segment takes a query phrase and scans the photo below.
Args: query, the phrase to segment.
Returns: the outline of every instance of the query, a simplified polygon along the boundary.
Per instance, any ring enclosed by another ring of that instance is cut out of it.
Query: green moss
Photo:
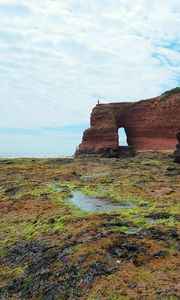
[[[166,300],[178,300],[180,298],[177,296],[167,296],[163,299]]]
[[[120,290],[121,291],[110,292],[108,298],[108,300],[131,300],[129,299],[133,300],[133,298],[131,298],[121,295],[122,291]]]
[[[0,232],[3,233],[3,237],[0,241],[0,247],[3,249],[7,248],[10,244],[15,243],[16,241],[20,242],[24,237],[25,239],[23,232],[25,226],[27,226],[27,222],[23,222],[15,223],[7,218],[8,219],[2,219],[2,221],[0,225]]]
[[[165,225],[167,227],[172,228],[176,226],[179,227],[180,223],[180,222],[177,222],[174,217],[172,217],[165,219],[157,220],[156,224],[163,225]]]
[[[31,192],[31,195],[34,196],[42,196],[46,194],[47,195],[52,193],[53,191],[51,187],[44,185],[38,185],[40,186],[35,186]]]
[[[119,232],[123,232],[127,234],[134,234],[138,232],[141,228],[137,228],[131,227],[123,226],[121,227],[113,227],[114,231]]]
[[[28,291],[30,287],[31,283],[31,279],[29,278],[25,278],[24,280],[23,287],[23,291]]]
[[[3,258],[5,255],[5,251],[2,249],[0,249],[0,258]]]
[[[170,206],[167,210],[170,214],[175,214],[180,213],[180,203],[178,203],[180,202],[176,203]]]
[[[141,270],[139,270],[135,273],[134,278],[134,280],[140,283],[146,283],[150,285],[154,285],[154,280],[153,276],[149,273]]]
[[[106,194],[98,191],[97,190],[96,188],[93,188],[85,186],[86,187],[80,188],[81,191],[87,195],[97,197],[104,197],[105,195]]]
[[[54,218],[42,219],[40,219],[36,220],[32,223],[27,226],[26,226],[24,230],[26,234],[30,234],[29,235],[34,237],[38,236],[42,234],[52,234],[58,231],[62,231],[64,228],[64,223],[66,219],[66,217],[64,216],[58,216]]]
[[[0,277],[5,278],[13,278],[21,276],[24,272],[24,268],[23,268],[20,266],[19,266],[15,268],[6,267],[4,268],[0,268]]]

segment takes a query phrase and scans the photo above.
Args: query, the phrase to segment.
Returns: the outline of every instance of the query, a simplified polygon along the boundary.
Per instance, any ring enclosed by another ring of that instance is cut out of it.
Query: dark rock
[[[157,240],[162,240],[167,241],[171,239],[174,240],[178,241],[179,239],[179,235],[176,228],[173,228],[169,230],[164,232],[159,229],[155,228],[150,228],[148,229],[143,229],[139,231],[136,235],[138,235],[139,238],[147,238]]]
[[[180,242],[178,242],[174,244],[174,249],[178,251],[180,251]]]
[[[11,186],[5,189],[5,194],[9,196],[13,196],[14,195],[18,192],[22,191],[22,188],[20,187],[15,186]]]
[[[70,263],[69,258],[69,252],[72,246],[76,245],[78,241],[69,241],[68,245],[60,247],[56,246],[53,247],[45,243],[38,241],[32,241],[28,242],[25,242],[13,245],[7,253],[2,262],[10,267],[23,266],[25,267],[25,271],[22,276],[10,281],[4,286],[0,286],[0,298],[3,299],[39,299],[38,298],[46,300],[67,299],[80,299],[82,295],[82,288],[85,288],[86,292],[90,288],[90,284],[98,277],[105,276],[117,271],[117,266],[111,265],[105,262],[98,261],[86,267],[82,267],[82,265],[86,260],[88,256],[80,257],[77,263],[75,264]],[[60,262],[61,266],[58,271],[56,267]]]
[[[14,266],[24,261],[27,261],[33,259],[34,257],[41,256],[49,249],[49,246],[44,243],[37,241],[32,241],[30,242],[26,241],[18,244],[12,245],[6,257],[10,264]]]
[[[137,285],[137,282],[129,282],[128,285],[128,287],[132,289],[136,287],[137,287],[138,283]]]
[[[130,222],[120,221],[113,221],[111,222],[102,224],[101,227],[107,227],[105,228],[114,227],[118,227],[129,226],[130,224]]]
[[[166,176],[176,176],[180,175],[180,167],[179,169],[175,167],[179,165],[175,165],[174,169],[173,167],[171,167],[167,168]]]
[[[58,296],[60,293],[62,289],[62,283],[59,281],[54,284],[52,284],[48,287],[46,289],[43,293],[43,295],[41,295],[40,299],[45,300],[55,300],[59,298],[59,296]]]
[[[166,249],[162,249],[156,252],[151,255],[151,258],[156,258],[161,256],[165,256],[169,253],[168,252]]]
[[[150,218],[155,219],[153,220],[160,219],[167,219],[171,217],[172,215],[168,213],[164,212],[159,212],[161,213],[153,213],[148,215],[147,217]]]
[[[96,262],[89,266],[89,267],[85,273],[84,274],[81,280],[84,284],[89,285],[96,277],[109,275],[115,272],[118,268],[119,267],[116,267],[110,268],[106,263],[102,262]]]
[[[180,165],[180,144],[179,142],[176,146],[176,149],[173,154],[174,162],[179,163]]]
[[[140,243],[129,243],[126,241],[122,239],[121,239],[117,241],[112,245],[110,247],[108,250],[109,253],[115,257],[127,259],[135,260],[140,253],[144,253],[146,251],[145,246],[144,244]]]
[[[80,177],[75,170],[74,172],[73,170],[72,175],[76,177]]]

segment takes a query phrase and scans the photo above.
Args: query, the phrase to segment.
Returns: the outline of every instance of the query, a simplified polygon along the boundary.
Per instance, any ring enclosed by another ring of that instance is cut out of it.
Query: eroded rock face
[[[176,88],[162,94],[161,96],[137,102],[101,104],[97,104],[95,108],[93,108],[91,115],[91,127],[84,132],[82,142],[79,147],[79,153],[86,154],[102,153],[105,149],[109,148],[116,150],[121,143],[118,136],[118,129],[124,127],[126,132],[128,145],[133,146],[136,151],[145,150],[173,150],[176,144],[176,133],[180,125],[180,88]]]

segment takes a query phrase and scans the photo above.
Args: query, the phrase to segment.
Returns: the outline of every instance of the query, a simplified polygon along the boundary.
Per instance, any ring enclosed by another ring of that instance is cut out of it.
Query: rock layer
[[[157,97],[146,100],[142,100],[138,102],[128,102],[104,104],[98,104],[93,108],[90,121],[91,127],[84,132],[82,142],[79,147],[79,153],[82,154],[101,153],[106,149],[111,148],[109,149],[117,150],[121,141],[119,142],[118,129],[122,127],[126,130],[128,145],[133,147],[136,151],[149,150],[173,150],[176,144],[176,133],[180,125],[180,88],[175,88],[175,89],[168,91]]]

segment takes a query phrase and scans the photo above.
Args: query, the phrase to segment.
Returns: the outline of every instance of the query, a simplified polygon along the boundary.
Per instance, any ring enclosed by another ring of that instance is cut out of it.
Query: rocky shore
[[[84,159],[0,159],[0,219],[0,299],[42,299],[46,300],[61,299],[107,299],[111,300],[118,299],[124,300],[131,299],[179,299],[180,295],[178,266],[179,262],[179,227],[180,221],[179,208],[180,186],[180,165],[174,162],[168,155],[156,154],[143,155],[130,158],[118,159],[95,158]],[[132,202],[136,205],[121,210],[90,212],[81,210],[69,203],[73,190],[78,190],[91,197],[101,197],[120,203]],[[59,186],[67,187],[59,190]]]

